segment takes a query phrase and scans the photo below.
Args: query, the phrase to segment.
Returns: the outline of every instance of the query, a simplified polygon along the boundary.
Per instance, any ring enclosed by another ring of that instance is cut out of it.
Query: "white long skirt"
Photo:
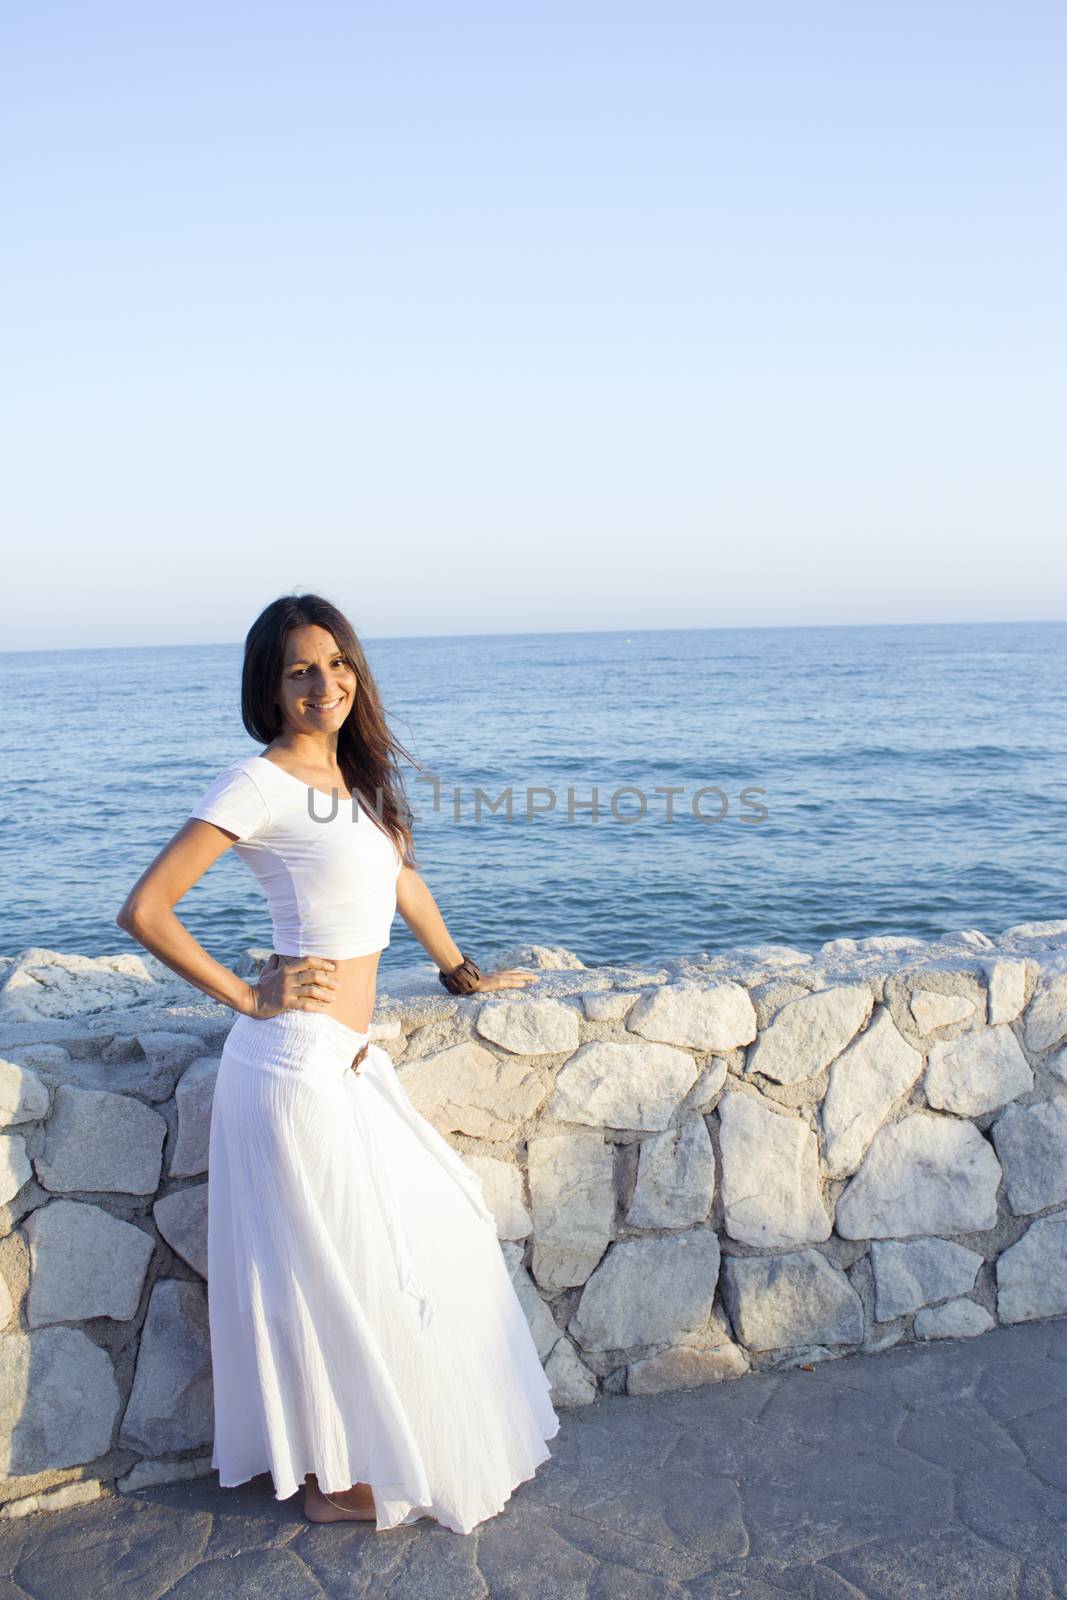
[[[208,1295],[215,1412],[212,1464],[225,1488],[270,1470],[277,1500],[292,1496],[311,1470],[327,1494],[370,1483],[379,1530],[428,1516],[462,1534],[500,1511],[516,1486],[533,1476],[559,1426],[547,1378],[511,1279],[478,1177],[412,1104],[385,1050],[372,1044],[357,1072],[350,1064],[368,1037],[324,1013],[290,1011],[269,1019],[238,1018],[227,1037],[216,1081],[210,1126],[208,1194]]]

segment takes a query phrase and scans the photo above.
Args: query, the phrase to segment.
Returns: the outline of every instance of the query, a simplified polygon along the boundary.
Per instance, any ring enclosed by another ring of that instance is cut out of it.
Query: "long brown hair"
[[[416,866],[411,817],[399,769],[399,757],[420,765],[389,731],[377,686],[358,638],[348,619],[326,599],[314,594],[283,596],[270,603],[253,622],[245,640],[241,695],[242,722],[251,737],[266,746],[282,733],[284,724],[276,698],[284,665],[286,636],[295,627],[316,625],[330,633],[354,672],[358,681],[354,707],[337,733],[337,760],[349,792],[362,798],[373,820],[389,834],[407,865]]]

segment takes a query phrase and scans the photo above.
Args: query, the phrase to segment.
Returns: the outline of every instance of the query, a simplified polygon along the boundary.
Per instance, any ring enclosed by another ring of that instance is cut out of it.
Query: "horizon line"
[[[373,634],[355,629],[358,638],[367,640],[417,642],[428,640],[511,639],[555,637],[585,637],[591,635],[620,635],[674,633],[822,631],[832,629],[876,629],[1017,626],[1029,627],[1063,625],[1067,618],[1027,619],[957,619],[949,621],[852,623],[800,623],[708,625],[700,626],[519,630],[507,632],[493,632],[394,634]],[[242,646],[242,639],[201,641],[194,643],[154,643],[111,645],[64,645],[47,648],[0,648],[0,656],[103,652],[130,650],[192,650]]]

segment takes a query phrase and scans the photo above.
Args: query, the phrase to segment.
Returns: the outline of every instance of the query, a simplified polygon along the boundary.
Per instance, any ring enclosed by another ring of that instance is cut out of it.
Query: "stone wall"
[[[654,968],[584,967],[570,952],[533,947],[496,953],[492,963],[540,966],[540,982],[518,995],[445,996],[429,968],[383,984],[372,1033],[389,1053],[413,1102],[478,1172],[558,1407],[589,1403],[598,1392],[644,1394],[921,1339],[976,1336],[998,1323],[1067,1315],[1067,922],[1016,926],[994,940],[972,930],[928,944],[911,939],[836,940],[812,955],[775,945],[667,961]],[[233,1012],[204,1002],[151,958],[127,955],[93,961],[34,948],[0,966],[0,1499],[3,1516],[210,1471],[212,1413],[206,1293],[207,1137],[215,1070]]]

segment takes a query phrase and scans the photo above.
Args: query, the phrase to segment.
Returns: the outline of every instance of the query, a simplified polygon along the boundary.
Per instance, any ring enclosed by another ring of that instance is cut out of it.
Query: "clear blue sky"
[[[239,639],[262,603],[291,588],[320,588],[367,634],[1066,617],[1067,283],[1064,77],[1067,12],[1060,1],[771,0],[755,5],[604,0],[468,3],[42,4],[8,12],[3,47],[3,496],[17,554],[18,590],[5,618],[4,648]]]

